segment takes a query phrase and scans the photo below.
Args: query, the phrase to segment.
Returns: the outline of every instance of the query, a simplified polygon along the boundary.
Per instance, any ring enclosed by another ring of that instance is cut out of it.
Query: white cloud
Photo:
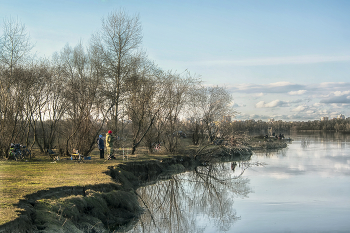
[[[286,86],[295,85],[293,83],[287,82],[277,82],[275,83],[271,83],[267,85],[270,86],[275,87],[278,86],[276,87]]]
[[[297,91],[291,91],[287,93],[290,95],[301,95],[307,92],[306,90],[299,90]]]
[[[236,101],[232,101],[229,105],[229,106],[234,107],[244,107],[247,105],[243,104],[238,104],[234,102]]]
[[[263,101],[258,102],[255,106],[257,107],[255,108],[264,108],[265,104],[265,102]]]
[[[339,114],[339,112],[337,111],[332,112],[330,114],[331,118],[336,118]]]
[[[336,103],[350,103],[350,96],[342,95],[341,96],[337,96],[329,98],[322,99],[320,102],[323,103],[331,103],[329,104]]]
[[[241,90],[253,89],[259,87],[259,85],[251,84],[239,84],[235,85],[228,88],[234,89]]]
[[[238,84],[233,86],[229,86],[227,87],[230,91],[232,93],[238,92],[249,93],[253,93],[259,95],[263,95],[267,93],[287,93],[293,91],[303,90],[307,87],[305,85],[295,84],[288,82],[275,82],[277,83],[263,84]]]
[[[325,109],[320,109],[322,110],[318,110],[318,114],[322,115],[326,115],[329,114],[329,110]]]
[[[288,102],[278,100],[274,100],[268,103],[265,103],[265,101],[261,101],[256,104],[255,107],[258,108],[267,108],[282,107],[288,104]]]
[[[274,117],[270,115],[266,115],[250,114],[240,113],[235,116],[235,118],[238,120],[245,120],[249,119],[262,120],[266,120],[266,121],[272,117]]]
[[[235,106],[239,101],[239,106],[246,105],[239,111],[241,112],[237,119],[261,119],[266,120],[270,118],[285,120],[318,120],[322,117],[326,116],[330,118],[335,117],[341,113],[347,117],[350,116],[350,82],[339,82],[317,83],[304,85],[287,82],[282,82],[262,84],[242,84],[236,85],[230,89],[235,100]],[[331,115],[331,112],[338,114],[336,115]]]
[[[294,112],[299,112],[304,111],[307,107],[303,105],[301,105],[297,107],[292,110]]]
[[[333,103],[330,105],[334,108],[342,108],[342,105],[341,104]]]
[[[350,91],[336,91],[333,93],[335,96],[339,96],[348,95],[350,92]]]
[[[272,101],[266,104],[265,107],[272,107],[270,108],[274,107],[279,106],[283,104],[282,101],[278,100],[273,100],[275,101]]]
[[[345,84],[344,82],[322,82],[324,83],[320,83],[320,87],[332,87],[340,85]]]

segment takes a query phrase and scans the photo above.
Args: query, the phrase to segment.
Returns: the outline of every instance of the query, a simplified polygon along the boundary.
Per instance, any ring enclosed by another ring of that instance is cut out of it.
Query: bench
[[[82,155],[81,155],[77,149],[73,149],[73,154],[72,152],[71,157],[72,161],[74,156],[74,160],[81,160],[85,157]]]
[[[47,152],[51,159],[55,160],[59,160],[59,158],[58,154],[51,149],[48,149]]]

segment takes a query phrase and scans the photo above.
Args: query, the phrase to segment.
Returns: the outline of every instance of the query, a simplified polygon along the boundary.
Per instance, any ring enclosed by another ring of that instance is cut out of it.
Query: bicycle
[[[22,160],[30,156],[31,155],[31,151],[24,146],[20,144],[17,144],[11,143],[9,154],[9,159],[13,159],[17,161],[20,160]]]

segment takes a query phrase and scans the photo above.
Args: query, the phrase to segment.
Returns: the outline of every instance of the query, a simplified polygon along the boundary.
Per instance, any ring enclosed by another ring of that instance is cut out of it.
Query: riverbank
[[[139,205],[136,190],[139,187],[150,184],[159,180],[168,178],[175,174],[193,169],[197,166],[203,166],[210,162],[223,161],[235,161],[249,160],[254,147],[246,147],[232,148],[222,146],[218,147],[210,147],[198,154],[190,153],[189,156],[179,156],[143,161],[131,161],[115,165],[110,164],[106,173],[112,178],[112,182],[97,185],[67,186],[42,190],[26,196],[18,204],[18,208],[22,209],[20,217],[13,221],[0,226],[0,232],[56,232],[59,230],[65,232],[109,232],[122,227],[125,229],[132,226],[134,221],[142,211]]]
[[[286,148],[288,145],[292,140],[293,139],[271,139],[263,141],[255,140],[254,141],[250,143],[249,148],[254,151],[259,151],[275,149],[279,149]]]

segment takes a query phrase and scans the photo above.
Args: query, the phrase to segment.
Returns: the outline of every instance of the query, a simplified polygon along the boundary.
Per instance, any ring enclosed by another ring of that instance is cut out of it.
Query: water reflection
[[[254,154],[259,156],[263,156],[269,158],[276,156],[280,156],[284,157],[288,155],[287,154],[288,148],[284,148],[280,149],[269,149],[264,152],[258,151],[260,152],[255,152]]]
[[[177,175],[168,180],[138,190],[140,200],[144,202],[145,212],[130,232],[263,232],[349,232],[350,200],[349,202],[350,184],[350,135],[320,132],[314,134],[304,133],[289,136],[295,140],[285,149],[254,154],[248,162],[231,162],[196,168],[193,172]],[[265,162],[266,166],[255,167],[251,169],[246,169],[252,165],[261,165]]]
[[[350,140],[350,134],[346,134],[338,132],[322,131],[315,131],[309,132],[311,131],[307,131],[303,132],[291,132],[291,138],[297,141],[304,140],[306,140],[310,141],[327,143],[334,142],[349,142]]]
[[[346,220],[350,213],[350,203],[349,199],[350,185],[350,139],[349,135],[325,132],[316,132],[311,135],[310,132],[291,135],[294,141],[286,150],[272,153],[268,157],[263,153],[255,153],[251,158],[269,164],[259,169],[249,169],[244,175],[250,177],[250,185],[255,189],[248,200],[236,201],[235,206],[242,217],[231,230],[237,232],[310,232],[349,232],[350,223]],[[261,224],[248,224],[252,222]]]
[[[312,142],[308,139],[303,138],[301,141],[301,147],[305,149],[306,148],[308,148],[311,143]]]
[[[145,213],[140,218],[138,222],[132,230],[127,232],[203,232],[209,222],[219,231],[226,231],[240,218],[233,207],[235,197],[246,198],[251,191],[249,185],[249,179],[242,177],[243,172],[252,165],[248,162],[236,162],[234,166],[230,163],[212,164],[195,168],[194,172],[190,172],[173,176],[171,179],[157,183],[157,184],[139,188],[137,192],[141,201],[145,209]],[[230,171],[233,167],[234,172]]]

